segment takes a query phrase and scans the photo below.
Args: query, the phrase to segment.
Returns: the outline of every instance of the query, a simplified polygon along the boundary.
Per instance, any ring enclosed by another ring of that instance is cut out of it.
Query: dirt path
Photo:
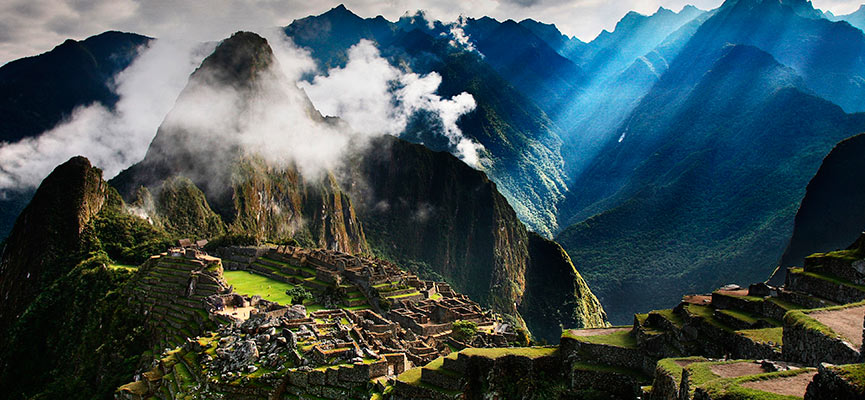
[[[857,349],[861,348],[862,344],[863,318],[865,320],[865,306],[850,308],[840,310],[815,312],[808,315],[814,318],[845,338]]]
[[[571,334],[578,337],[585,337],[590,336],[603,335],[616,332],[624,331],[628,331],[632,329],[631,327],[622,327],[618,328],[610,328],[592,329],[570,330]]]
[[[711,296],[705,295],[687,295],[683,297],[683,302],[698,305],[706,305],[711,304]]]
[[[742,363],[719,364],[710,366],[710,369],[713,373],[723,378],[728,378],[759,374],[767,372],[762,366],[761,364],[753,362],[740,362]]]
[[[800,397],[804,396],[808,385],[816,374],[816,371],[806,372],[791,377],[787,377],[768,380],[749,382],[742,384],[743,387],[783,395],[787,395]]]

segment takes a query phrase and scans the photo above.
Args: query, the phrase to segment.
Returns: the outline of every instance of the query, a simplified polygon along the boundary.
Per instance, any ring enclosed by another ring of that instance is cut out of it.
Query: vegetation
[[[453,330],[453,337],[458,340],[469,343],[474,339],[477,334],[477,324],[471,321],[466,321],[458,320],[453,323],[452,332]]]
[[[576,340],[589,343],[608,345],[627,348],[637,348],[637,343],[636,339],[629,330],[625,329],[625,330],[616,331],[611,333],[603,334],[592,336],[579,336],[571,335],[566,331],[564,336]]]
[[[266,300],[276,302],[283,305],[288,305],[292,304],[292,297],[288,292],[292,290],[295,286],[290,284],[275,280],[262,275],[246,271],[225,271],[224,276],[227,282],[232,285],[237,293],[244,295],[258,295]]]
[[[291,304],[302,304],[305,302],[313,299],[313,295],[309,291],[304,288],[300,286],[295,286],[285,291],[285,294],[291,298]]]

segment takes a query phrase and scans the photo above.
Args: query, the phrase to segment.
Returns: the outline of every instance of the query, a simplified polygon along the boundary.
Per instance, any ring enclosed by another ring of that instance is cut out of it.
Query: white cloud
[[[57,165],[76,155],[83,155],[89,158],[93,164],[103,169],[106,177],[112,177],[122,170],[143,157],[156,130],[185,84],[188,76],[213,46],[194,45],[166,40],[160,40],[143,50],[134,63],[115,77],[116,91],[120,98],[113,111],[97,103],[74,110],[70,118],[52,129],[35,138],[30,138],[14,143],[0,145],[0,189],[20,187],[35,187]]]
[[[348,50],[349,59],[345,67],[331,69],[326,76],[318,76],[310,83],[302,82],[301,86],[322,114],[341,117],[359,134],[374,136],[383,134],[398,135],[405,129],[411,116],[420,111],[426,111],[438,116],[442,124],[442,134],[448,139],[455,155],[472,166],[479,167],[481,145],[464,137],[457,124],[459,117],[475,109],[476,103],[470,94],[462,93],[450,99],[443,99],[435,93],[442,81],[441,76],[435,72],[425,75],[403,72],[392,66],[380,56],[378,50],[371,41],[363,40]]]

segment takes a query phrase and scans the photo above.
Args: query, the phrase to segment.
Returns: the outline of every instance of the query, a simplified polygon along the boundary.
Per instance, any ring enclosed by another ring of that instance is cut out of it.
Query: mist
[[[53,128],[38,136],[11,143],[0,143],[0,190],[33,188],[59,164],[76,155],[84,155],[95,165],[103,169],[105,177],[112,177],[122,170],[143,157],[157,129],[185,85],[189,75],[207,54],[212,51],[214,44],[187,43],[171,40],[157,40],[139,50],[139,54],[133,63],[114,78],[114,90],[120,97],[113,110],[97,103],[75,109],[70,116]]]

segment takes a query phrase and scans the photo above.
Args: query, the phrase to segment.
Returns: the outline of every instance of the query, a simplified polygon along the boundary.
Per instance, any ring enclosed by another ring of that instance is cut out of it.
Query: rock
[[[301,319],[306,318],[307,312],[306,307],[302,305],[292,305],[289,309],[284,316],[290,320],[297,319]]]

